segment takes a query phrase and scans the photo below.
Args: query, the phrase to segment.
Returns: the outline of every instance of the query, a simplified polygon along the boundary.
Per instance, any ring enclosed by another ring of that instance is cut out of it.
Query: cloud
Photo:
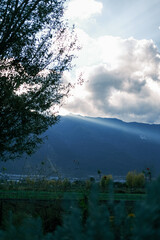
[[[79,94],[75,94],[65,107],[69,112],[91,116],[112,117],[116,117],[126,121],[153,122],[160,122],[160,55],[157,48],[152,40],[137,40],[133,38],[125,39],[119,37],[107,36],[96,39],[92,39],[88,38],[88,43],[85,44],[85,49],[87,58],[84,64],[89,66],[83,66],[83,70],[86,82],[82,87],[78,87]]]
[[[104,5],[100,2],[95,0],[71,0],[68,5],[68,7],[65,15],[66,15],[67,18],[71,20],[84,20],[88,19],[94,15],[96,14],[100,14],[102,10],[103,6]]]

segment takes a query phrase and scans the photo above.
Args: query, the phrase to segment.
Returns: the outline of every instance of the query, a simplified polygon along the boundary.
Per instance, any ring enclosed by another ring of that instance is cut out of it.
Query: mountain
[[[96,118],[76,116],[63,116],[59,123],[49,128],[45,134],[48,138],[46,141],[35,154],[30,157],[16,160],[13,162],[10,161],[5,164],[0,165],[6,167],[8,172],[13,173],[23,173],[39,171],[39,173],[47,172],[47,174],[51,174],[55,169],[64,176],[69,177],[85,177],[91,175],[96,176],[98,168],[104,174],[110,174],[120,176],[124,176],[129,171],[134,170],[141,171],[149,167],[155,176],[159,175],[160,171],[160,125],[156,124],[132,123],[128,123],[117,119],[105,118]]]

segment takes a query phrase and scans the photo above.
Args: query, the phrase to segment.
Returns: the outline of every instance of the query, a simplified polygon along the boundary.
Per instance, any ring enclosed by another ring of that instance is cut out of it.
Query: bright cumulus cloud
[[[86,36],[84,44],[84,48],[80,54],[80,63],[79,67],[84,74],[85,82],[82,87],[78,87],[75,91],[79,91],[79,94],[72,95],[72,97],[65,106],[65,109],[69,112],[83,115],[107,117],[116,117],[128,121],[156,122],[160,122],[160,54],[157,49],[157,48],[152,40],[139,40],[132,38],[124,39],[119,37],[107,36],[102,36],[96,39],[91,38]],[[83,55],[83,51],[85,51],[85,55]]]
[[[66,17],[70,19],[81,19],[81,20],[90,18],[92,15],[101,13],[103,6],[103,4],[102,3],[95,0],[71,0],[68,5],[68,7],[66,13]]]

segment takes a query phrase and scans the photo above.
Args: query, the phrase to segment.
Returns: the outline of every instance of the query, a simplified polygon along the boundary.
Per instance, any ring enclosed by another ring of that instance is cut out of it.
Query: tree
[[[100,185],[103,191],[109,186],[109,183],[110,185],[113,181],[113,179],[112,175],[106,175],[102,177],[100,183]]]
[[[126,178],[126,182],[127,186],[132,188],[141,187],[139,188],[144,187],[145,183],[145,177],[144,173],[138,173],[135,171],[130,171],[132,172],[128,172]]]
[[[42,133],[46,131],[48,127],[56,123],[59,118],[55,113],[55,106],[62,103],[63,97],[67,95],[71,85],[64,85],[62,81],[63,72],[71,69],[72,65],[71,63],[74,56],[74,50],[78,48],[76,41],[76,37],[74,33],[74,28],[70,29],[63,18],[65,0],[0,0],[0,160],[13,159],[20,156],[25,153],[31,154],[43,140]]]

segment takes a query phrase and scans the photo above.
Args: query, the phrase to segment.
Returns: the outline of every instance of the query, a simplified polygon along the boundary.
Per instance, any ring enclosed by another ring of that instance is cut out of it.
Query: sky
[[[80,73],[83,75],[84,83],[80,86],[75,87],[70,96],[60,110],[60,114],[76,114],[84,116],[117,118],[129,122],[133,121],[151,123],[160,123],[160,19],[159,15],[160,11],[160,0],[69,0],[65,14],[70,24],[75,24],[75,27],[79,42],[82,48],[77,54],[78,58],[75,61],[76,67],[69,73],[65,73],[64,78],[68,81],[75,82]]]

